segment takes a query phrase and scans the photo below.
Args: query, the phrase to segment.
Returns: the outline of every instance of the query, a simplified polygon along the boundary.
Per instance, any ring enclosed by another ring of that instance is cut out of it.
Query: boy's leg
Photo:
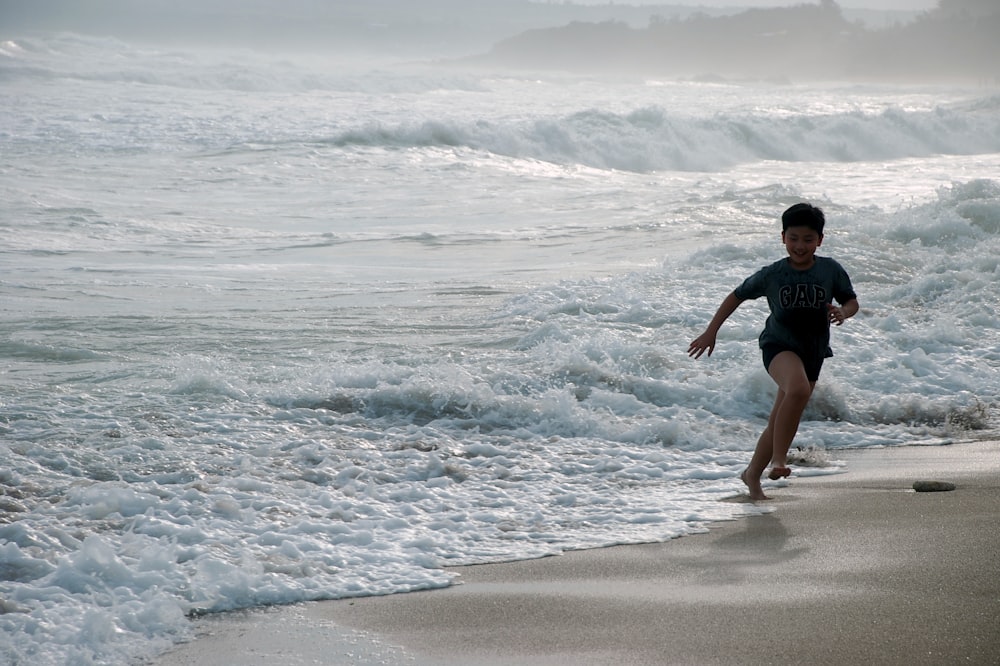
[[[801,358],[793,352],[786,351],[778,354],[772,361],[768,369],[769,374],[778,386],[778,395],[774,404],[765,433],[770,430],[772,445],[770,460],[773,467],[787,467],[787,453],[798,429],[801,417],[815,387],[815,382],[811,382],[808,378]],[[759,462],[755,451],[754,462]]]
[[[800,357],[793,352],[787,351],[777,354],[767,369],[778,386],[777,394],[766,427],[758,439],[750,464],[740,477],[748,487],[750,498],[754,500],[768,499],[761,486],[761,478],[769,463],[776,467],[787,467],[787,453],[797,431],[801,416],[815,386],[815,382],[809,381]]]
[[[778,396],[772,409],[767,426],[758,438],[753,456],[748,466],[741,475],[741,479],[747,485],[751,500],[760,500],[769,499],[764,493],[761,483],[762,476],[773,454],[773,425],[774,417],[783,395],[779,388]]]

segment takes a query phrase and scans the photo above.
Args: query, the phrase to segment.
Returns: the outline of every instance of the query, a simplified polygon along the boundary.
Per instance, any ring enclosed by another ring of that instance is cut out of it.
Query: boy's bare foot
[[[780,466],[772,467],[767,477],[772,480],[776,480],[790,476],[791,472],[790,468]]]
[[[759,477],[755,479],[749,478],[748,473],[750,470],[748,468],[743,470],[740,477],[744,484],[748,487],[750,499],[755,501],[760,500],[767,500],[771,499],[765,495],[761,485]]]

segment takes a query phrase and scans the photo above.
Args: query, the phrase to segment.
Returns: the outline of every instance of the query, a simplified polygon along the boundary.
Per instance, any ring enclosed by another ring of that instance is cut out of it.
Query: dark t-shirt
[[[821,358],[833,356],[829,346],[830,330],[828,306],[835,299],[840,305],[856,297],[849,276],[840,264],[833,259],[817,256],[813,266],[803,271],[795,270],[785,258],[761,269],[744,281],[735,291],[735,295],[742,300],[755,299],[766,295],[771,313],[759,338],[761,348],[768,344],[778,344],[804,355],[817,355]]]

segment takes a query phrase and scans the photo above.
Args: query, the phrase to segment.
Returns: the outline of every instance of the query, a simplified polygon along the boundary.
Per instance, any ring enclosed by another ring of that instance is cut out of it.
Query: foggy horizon
[[[258,1],[216,0],[209,2],[149,0],[140,8],[127,0],[37,0],[29,5],[15,0],[0,0],[0,13],[5,19],[5,40],[17,37],[19,31],[66,31],[140,42],[243,48],[264,52],[304,52],[383,59],[421,60],[469,65],[682,76],[851,78],[856,73],[872,74],[881,68],[885,76],[949,78],[954,72],[980,79],[995,79],[987,64],[997,49],[982,43],[983,21],[961,26],[923,22],[923,34],[908,35],[906,29],[941,10],[927,10],[925,0],[906,4],[900,0],[858,0],[851,5],[882,5],[883,9],[854,9],[831,0],[810,2],[777,0],[715,0],[708,2],[615,4],[482,0],[471,6],[459,0],[425,0],[417,4],[388,0],[325,3],[318,0]],[[817,27],[788,17],[810,11],[832,30],[851,35],[864,49],[841,38],[827,43],[802,41],[808,59],[782,45],[776,30],[813,30]],[[945,0],[933,4],[985,7],[987,0]],[[876,68],[859,63],[857,53],[867,48]],[[914,65],[898,57],[897,53],[912,53]],[[684,49],[666,42],[680,43],[699,35]],[[927,52],[940,53],[938,60],[929,62]],[[886,49],[888,40],[902,47]],[[599,54],[613,47],[615,56]],[[778,24],[789,19],[795,28]]]

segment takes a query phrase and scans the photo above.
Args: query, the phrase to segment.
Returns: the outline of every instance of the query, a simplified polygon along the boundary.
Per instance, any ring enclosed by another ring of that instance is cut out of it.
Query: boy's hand
[[[828,313],[829,321],[838,326],[842,325],[846,318],[841,308],[830,303],[828,306]]]
[[[697,359],[707,351],[708,356],[711,356],[716,342],[716,336],[708,332],[707,331],[690,343],[688,352],[690,357]]]

